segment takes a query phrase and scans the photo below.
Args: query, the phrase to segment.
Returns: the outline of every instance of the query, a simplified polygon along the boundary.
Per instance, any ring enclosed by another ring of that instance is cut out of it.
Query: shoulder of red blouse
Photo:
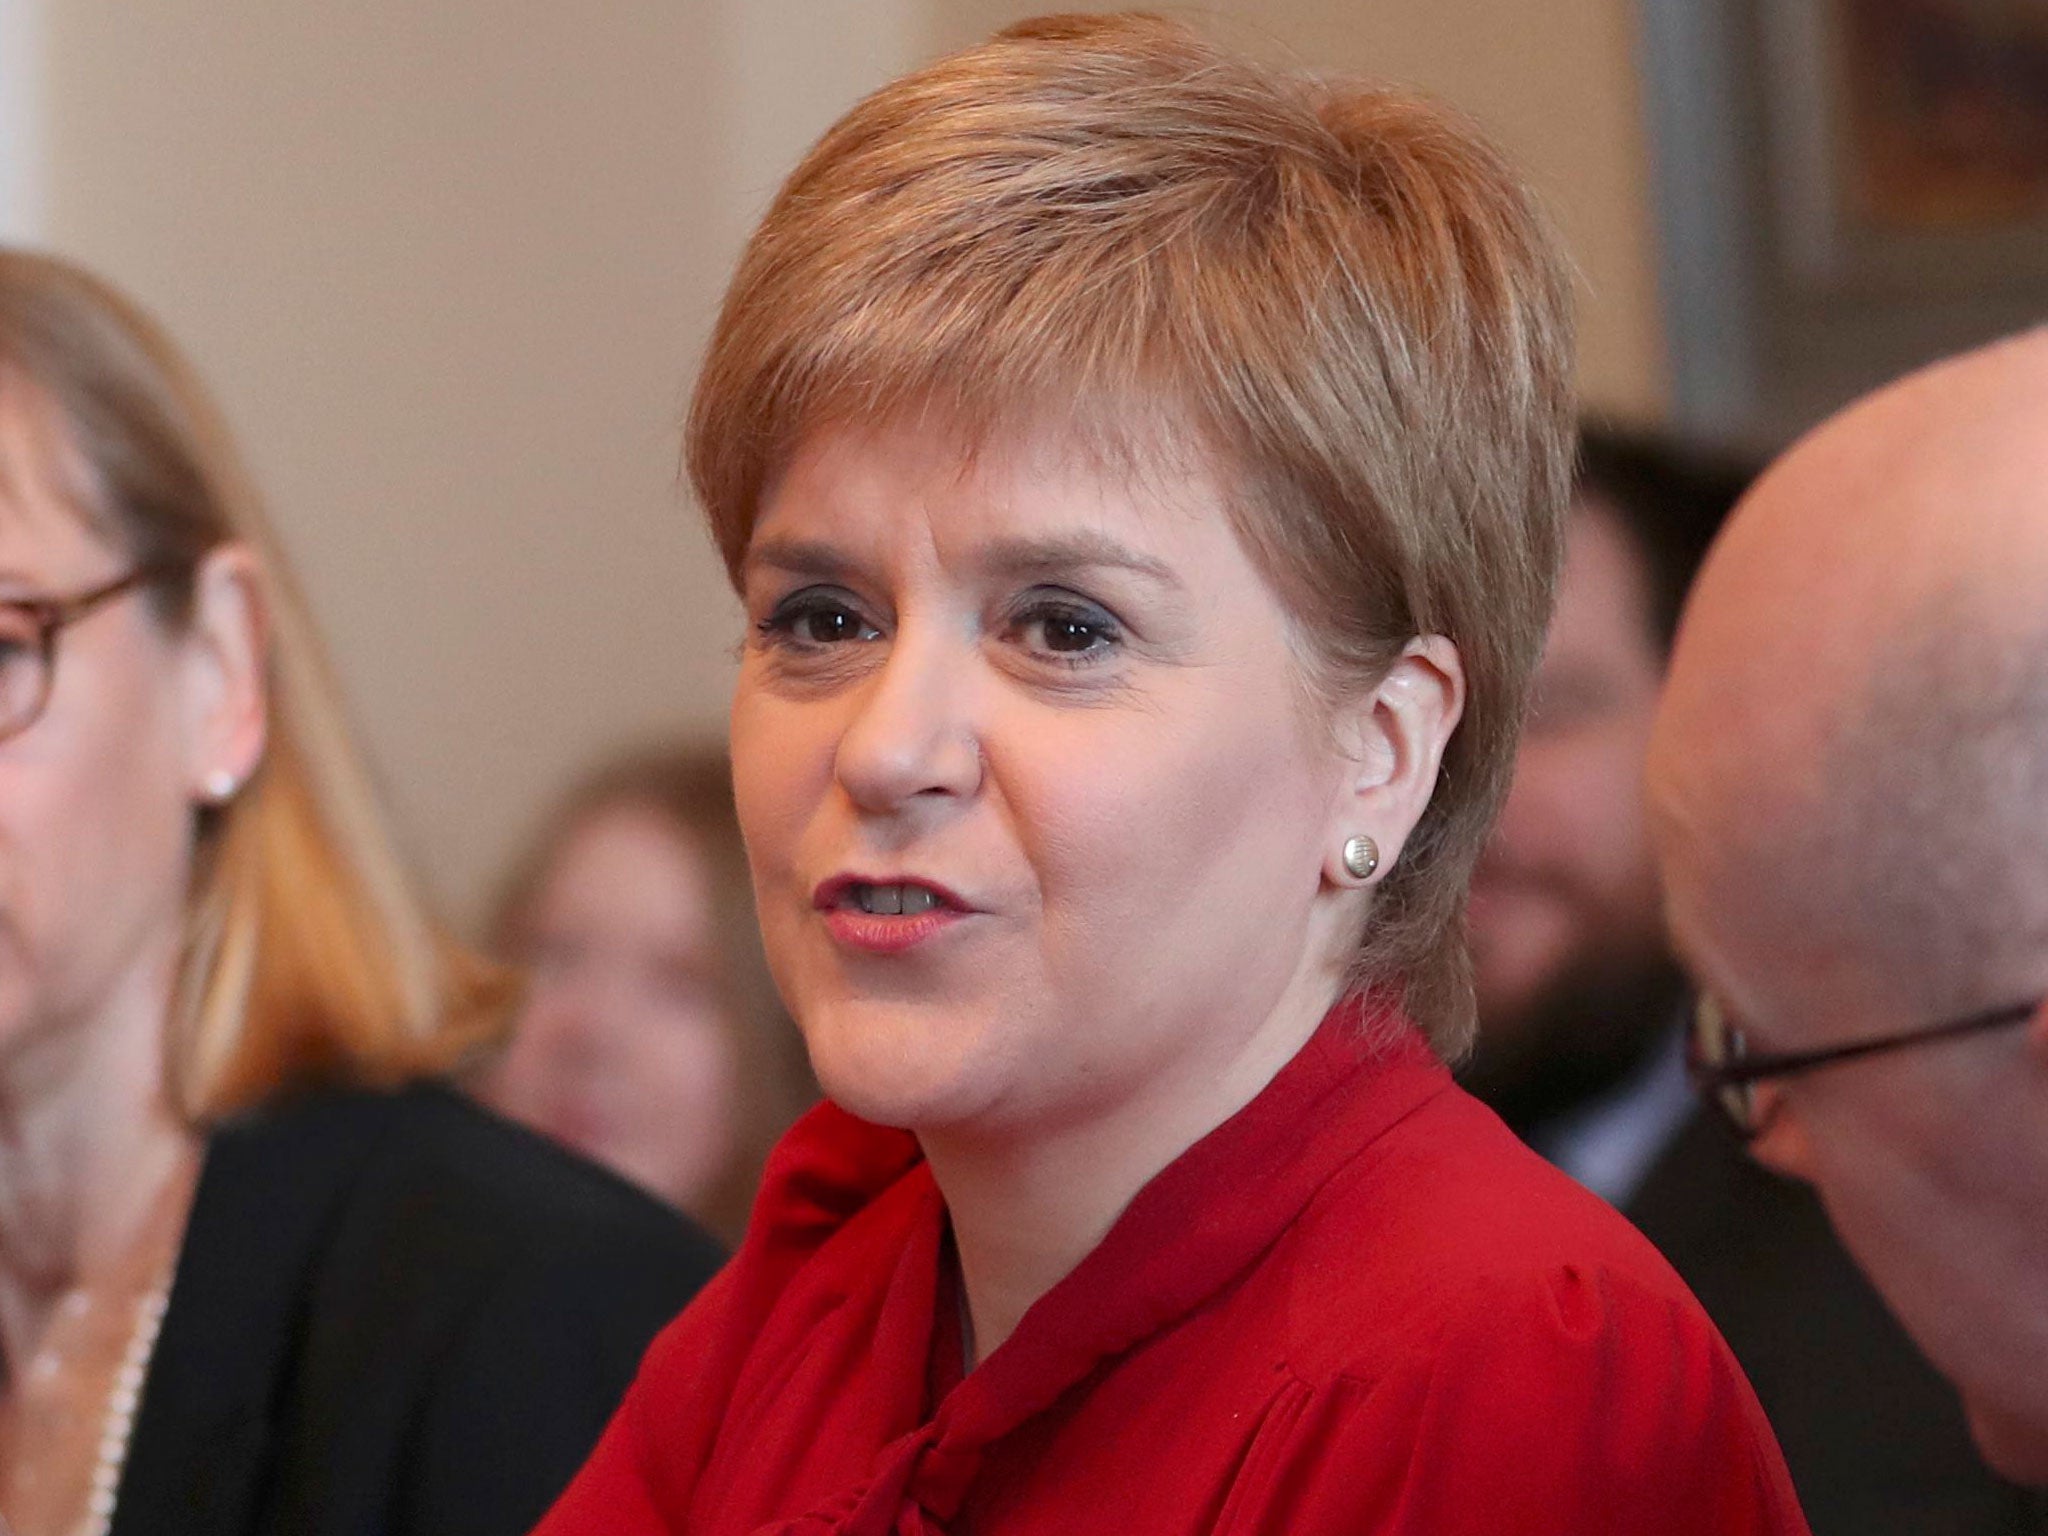
[[[1378,1358],[1403,1339],[1424,1350],[1474,1312],[1508,1293],[1563,1295],[1585,1284],[1620,1285],[1712,1330],[1679,1277],[1653,1247],[1606,1203],[1526,1149],[1484,1105],[1451,1087],[1420,1102],[1375,1145],[1344,1163],[1291,1224],[1273,1261],[1305,1277],[1342,1276],[1342,1283],[1291,1285],[1281,1349],[1303,1379],[1320,1381],[1357,1373],[1360,1358]],[[1374,1297],[1369,1309],[1355,1304],[1361,1292]]]
[[[1353,1536],[1362,1508],[1379,1511],[1375,1536],[1594,1536],[1655,1530],[1662,1536],[1803,1536],[1805,1523],[1769,1424],[1727,1346],[1670,1266],[1614,1210],[1526,1150],[1485,1107],[1455,1089],[1423,1101],[1365,1156],[1349,1162],[1304,1211],[1264,1266],[1260,1282],[1282,1298],[1273,1348],[1293,1380],[1277,1397],[1234,1493],[1239,1508],[1217,1530]]]
[[[1770,1428],[1726,1346],[1691,1306],[1613,1273],[1570,1272],[1531,1282],[1473,1284],[1456,1307],[1438,1315],[1431,1347],[1396,1353],[1365,1372],[1291,1384],[1276,1397],[1231,1490],[1231,1504],[1214,1528],[1219,1536],[1359,1536],[1638,1536],[1805,1536],[1807,1528]]]
[[[913,1135],[865,1122],[825,1100],[801,1118],[773,1149],[742,1246],[725,1268],[651,1344],[635,1382],[584,1468],[533,1536],[654,1536],[671,1531],[680,1519],[761,1332],[787,1287],[848,1225],[889,1191],[924,1173],[921,1153]]]
[[[1204,1300],[1176,1255],[1203,1248],[1232,1310],[1232,1334],[1290,1379],[1270,1405],[1220,1531],[1352,1532],[1362,1508],[1389,1512],[1374,1531],[1454,1532],[1804,1531],[1773,1438],[1727,1349],[1668,1267],[1612,1211],[1525,1151],[1490,1114],[1456,1089],[1412,1031],[1380,1029],[1370,1052],[1353,1016],[1350,1029],[1324,1030],[1247,1114],[1193,1148],[1146,1191],[1081,1272],[1041,1304],[1062,1314],[1006,1363],[1001,1350],[969,1379],[994,1413],[1084,1368],[1076,1335],[1133,1336]],[[846,1288],[884,1271],[923,1273],[933,1261],[902,1262],[905,1245],[937,1219],[938,1199],[912,1139],[824,1106],[800,1123],[776,1154],[746,1242],[730,1268],[659,1341],[599,1450],[539,1536],[677,1531],[741,1384],[795,1352]],[[992,1392],[1001,1364],[1017,1382]],[[1230,1278],[1241,1253],[1249,1284]]]

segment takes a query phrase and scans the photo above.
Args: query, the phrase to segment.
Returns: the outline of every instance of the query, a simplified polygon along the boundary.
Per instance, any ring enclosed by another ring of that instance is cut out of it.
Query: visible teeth
[[[941,904],[937,894],[925,886],[885,885],[862,885],[855,888],[856,903],[862,911],[872,915],[917,915],[933,910]]]

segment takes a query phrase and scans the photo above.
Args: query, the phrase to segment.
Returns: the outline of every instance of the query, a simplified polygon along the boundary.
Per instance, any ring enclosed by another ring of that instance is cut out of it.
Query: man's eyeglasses
[[[1757,1052],[1750,1050],[1742,1029],[1729,1019],[1716,997],[1702,992],[1692,1018],[1688,1046],[1688,1067],[1693,1083],[1705,1100],[1721,1113],[1744,1140],[1755,1140],[1769,1125],[1779,1098],[1757,1094],[1756,1085],[1830,1064],[2023,1023],[2040,1010],[2047,998],[2010,1005],[1958,1019],[1815,1050],[1795,1052]]]
[[[0,599],[0,742],[17,735],[33,725],[45,711],[52,690],[58,641],[62,631],[102,606],[161,577],[163,572],[146,565],[91,590],[62,598]]]

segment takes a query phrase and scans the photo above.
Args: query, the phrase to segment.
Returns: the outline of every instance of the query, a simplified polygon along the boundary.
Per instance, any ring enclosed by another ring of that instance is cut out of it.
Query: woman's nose
[[[863,684],[855,698],[853,715],[839,742],[834,763],[837,777],[851,799],[863,810],[879,814],[897,811],[923,797],[969,798],[979,789],[983,768],[979,731],[974,719],[973,654],[936,638],[898,633],[885,660]]]

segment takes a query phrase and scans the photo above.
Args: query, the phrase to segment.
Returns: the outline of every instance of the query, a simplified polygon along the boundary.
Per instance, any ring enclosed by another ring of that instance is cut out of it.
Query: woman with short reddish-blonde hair
[[[1156,17],[1062,17],[1028,23],[883,89],[833,127],[787,183],[741,261],[695,397],[689,463],[749,621],[731,724],[736,792],[769,959],[829,1099],[781,1143],[736,1262],[670,1331],[543,1536],[910,1536],[914,1533],[1794,1533],[1804,1530],[1774,1442],[1739,1371],[1683,1286],[1615,1214],[1540,1163],[1448,1080],[1472,1017],[1458,906],[1500,794],[1554,579],[1570,449],[1568,307],[1562,266],[1518,179],[1454,117],[1409,96],[1258,68]]]

